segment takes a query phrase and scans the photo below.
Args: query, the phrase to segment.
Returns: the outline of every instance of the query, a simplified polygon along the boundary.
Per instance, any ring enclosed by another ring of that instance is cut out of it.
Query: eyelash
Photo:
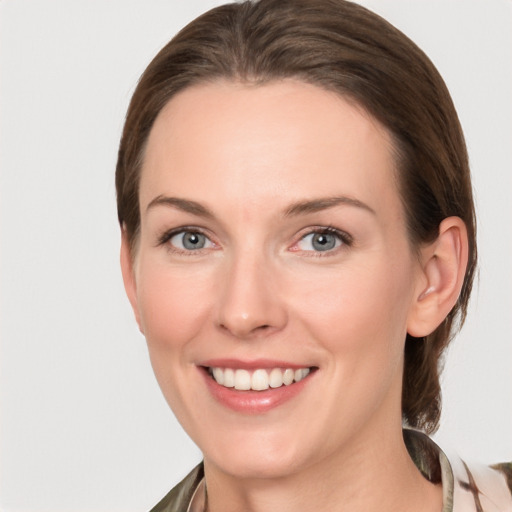
[[[294,247],[302,241],[308,236],[317,234],[321,235],[323,234],[336,236],[342,245],[325,251],[309,251],[298,249],[289,249],[293,252],[299,252],[310,253],[307,257],[326,257],[332,255],[345,247],[349,247],[353,245],[353,239],[351,235],[343,231],[331,226],[310,227],[306,232],[302,233],[292,247]],[[196,226],[183,226],[178,228],[174,228],[163,233],[158,239],[157,246],[162,246],[167,245],[169,251],[174,253],[191,255],[192,254],[200,254],[203,249],[189,250],[183,250],[173,246],[169,242],[174,236],[186,233],[199,234],[205,236],[212,244],[217,245],[211,239],[211,237],[200,228]]]
[[[351,247],[353,244],[353,237],[348,233],[331,226],[319,226],[310,228],[305,232],[300,235],[300,236],[293,246],[296,246],[308,236],[313,235],[331,235],[336,237],[341,243],[341,245],[325,251],[307,251],[299,249],[292,249],[293,252],[301,252],[308,253],[307,257],[327,257],[332,256],[345,248]]]
[[[183,250],[173,246],[168,242],[175,236],[181,234],[189,233],[194,234],[199,234],[205,236],[211,243],[211,237],[200,228],[196,226],[183,226],[178,228],[174,228],[163,233],[158,239],[157,246],[162,246],[166,245],[169,251],[174,253],[191,255],[192,254],[200,254],[202,251],[202,249],[190,250]]]

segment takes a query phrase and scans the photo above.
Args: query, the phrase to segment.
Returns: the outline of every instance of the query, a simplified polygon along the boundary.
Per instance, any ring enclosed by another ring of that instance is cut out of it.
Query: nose
[[[247,257],[240,257],[229,264],[221,286],[221,292],[217,306],[217,323],[219,328],[237,338],[242,339],[248,339],[275,333],[283,329],[288,320],[286,305],[282,297],[282,291],[278,287],[277,269],[272,269],[272,265],[260,258],[251,255]]]

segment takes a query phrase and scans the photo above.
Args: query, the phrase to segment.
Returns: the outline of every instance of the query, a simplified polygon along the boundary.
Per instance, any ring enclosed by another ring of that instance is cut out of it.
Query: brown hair
[[[263,0],[229,4],[213,9],[199,17],[183,29],[159,52],[142,75],[129,106],[119,151],[116,175],[117,199],[119,220],[133,247],[137,240],[140,218],[138,195],[140,172],[146,141],[155,120],[161,110],[176,93],[191,85],[221,79],[258,84],[286,78],[295,78],[335,92],[359,104],[384,125],[393,137],[396,153],[399,187],[406,215],[411,246],[416,247],[437,238],[440,221],[449,216],[459,216],[466,224],[469,237],[469,261],[461,294],[451,313],[433,333],[423,339],[415,339],[408,335],[406,342],[402,398],[403,419],[411,426],[431,432],[437,428],[440,414],[440,391],[439,376],[442,353],[450,341],[455,319],[464,320],[476,265],[476,239],[474,210],[467,153],[461,127],[449,93],[441,77],[426,55],[402,33],[380,17],[357,4],[341,0]]]

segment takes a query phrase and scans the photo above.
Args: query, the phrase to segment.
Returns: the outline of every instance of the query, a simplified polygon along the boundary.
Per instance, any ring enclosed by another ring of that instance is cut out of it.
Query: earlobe
[[[466,226],[460,217],[450,217],[443,220],[439,227],[439,234],[436,240],[422,249],[422,278],[419,282],[419,288],[408,319],[408,333],[415,337],[424,337],[434,331],[442,322],[450,312],[456,303],[463,284],[468,258],[468,240]]]
[[[137,298],[137,287],[135,275],[134,262],[132,255],[132,251],[126,230],[123,227],[121,231],[121,240],[120,261],[122,274],[125,290],[135,316],[136,321],[139,327],[139,330],[144,334],[141,324]]]

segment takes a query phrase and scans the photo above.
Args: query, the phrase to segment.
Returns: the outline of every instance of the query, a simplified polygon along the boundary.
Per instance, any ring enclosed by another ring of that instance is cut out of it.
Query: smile
[[[237,390],[244,391],[252,390],[255,391],[263,391],[272,388],[279,388],[283,386],[288,386],[305,378],[310,372],[310,368],[303,368],[295,369],[289,368],[283,369],[279,368],[265,369],[258,369],[251,371],[244,369],[238,369],[215,367],[209,367],[209,373],[218,384],[227,388],[233,388]]]

